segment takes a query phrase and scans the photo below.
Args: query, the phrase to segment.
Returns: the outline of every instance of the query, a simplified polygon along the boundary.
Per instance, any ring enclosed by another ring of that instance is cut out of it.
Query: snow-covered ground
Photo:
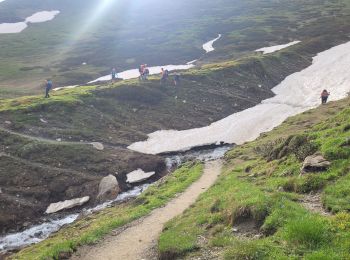
[[[275,52],[286,48],[297,44],[301,42],[299,41],[295,41],[288,43],[288,44],[272,46],[270,47],[266,47],[256,50],[256,52],[263,52],[263,54],[267,54]]]
[[[40,23],[49,21],[54,19],[60,12],[60,11],[55,10],[53,11],[44,11],[38,12],[26,18],[24,22],[10,23],[4,23],[0,24],[0,34],[16,33],[20,33],[21,32],[25,29],[27,28],[29,23]]]
[[[313,64],[302,71],[290,75],[272,90],[277,95],[272,98],[265,100],[260,104],[248,109],[229,116],[206,127],[181,131],[171,130],[163,130],[155,132],[149,135],[149,139],[145,141],[132,144],[128,148],[132,150],[144,153],[153,154],[174,151],[186,150],[192,147],[224,141],[223,142],[239,144],[256,139],[261,133],[271,130],[280,124],[287,118],[312,108],[317,107],[320,103],[320,95],[322,90],[326,89],[331,92],[330,100],[338,100],[345,97],[350,90],[350,42],[337,46],[318,54],[313,60]]]
[[[213,46],[214,43],[221,38],[222,35],[220,34],[219,33],[218,37],[210,41],[209,41],[202,46],[203,48],[206,52],[207,53],[214,51],[216,49]]]
[[[164,68],[164,70],[172,71],[177,70],[186,70],[191,68],[194,67],[193,63],[189,63],[185,65],[168,65],[160,66],[148,67],[149,71],[150,71],[150,75],[160,74],[161,72],[161,68]],[[140,74],[138,69],[133,69],[124,71],[117,73],[119,79],[130,79],[137,78],[141,75]],[[87,83],[93,83],[101,81],[108,81],[112,79],[112,78],[111,74],[104,76],[92,81]]]
[[[25,22],[28,23],[40,23],[52,20],[56,17],[55,16],[59,14],[61,12],[56,10],[54,11],[44,11],[38,12],[27,18],[26,18]]]

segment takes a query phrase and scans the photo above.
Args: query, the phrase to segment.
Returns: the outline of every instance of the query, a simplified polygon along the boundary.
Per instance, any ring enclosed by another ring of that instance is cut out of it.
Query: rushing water
[[[0,252],[4,252],[16,249],[21,248],[28,245],[37,243],[46,239],[51,234],[59,230],[62,226],[73,223],[75,221],[76,221],[80,214],[75,213],[60,217],[53,218],[44,221],[44,223],[37,225],[31,227],[21,232],[10,234],[0,238]],[[135,198],[148,188],[149,184],[143,184],[145,185],[138,186],[126,192],[119,194],[115,200],[108,201],[93,208],[87,209],[83,209],[81,213],[83,215],[88,215],[106,208],[116,203],[125,201],[131,198]]]

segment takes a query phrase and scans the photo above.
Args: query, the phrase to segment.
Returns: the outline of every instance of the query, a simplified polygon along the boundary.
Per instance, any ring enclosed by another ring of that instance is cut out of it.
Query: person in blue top
[[[49,93],[52,88],[53,85],[51,80],[49,79],[47,80],[46,81],[46,93],[45,98],[49,98],[50,97]]]
[[[116,70],[117,69],[113,68],[111,73],[112,77],[112,82],[114,82],[116,80],[117,76]]]

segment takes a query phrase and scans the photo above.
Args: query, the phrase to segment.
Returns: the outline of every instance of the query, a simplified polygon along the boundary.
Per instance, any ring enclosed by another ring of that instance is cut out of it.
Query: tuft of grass
[[[314,249],[319,248],[323,246],[329,242],[331,235],[331,230],[329,221],[322,217],[315,215],[305,214],[292,219],[287,222],[283,229],[283,236],[286,241],[294,246],[303,248],[304,247],[308,249]]]

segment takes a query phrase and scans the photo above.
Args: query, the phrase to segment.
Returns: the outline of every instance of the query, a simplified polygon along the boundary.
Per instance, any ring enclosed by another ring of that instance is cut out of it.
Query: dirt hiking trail
[[[111,235],[95,246],[82,248],[70,259],[97,260],[133,260],[150,259],[150,252],[155,245],[162,230],[165,223],[175,217],[182,213],[196,201],[198,197],[210,187],[212,186],[221,172],[222,164],[222,160],[215,160],[217,161],[206,162],[203,173],[199,180],[194,183],[183,193],[171,201],[164,207],[154,210],[151,214],[140,220],[133,222],[130,226],[116,236]]]

